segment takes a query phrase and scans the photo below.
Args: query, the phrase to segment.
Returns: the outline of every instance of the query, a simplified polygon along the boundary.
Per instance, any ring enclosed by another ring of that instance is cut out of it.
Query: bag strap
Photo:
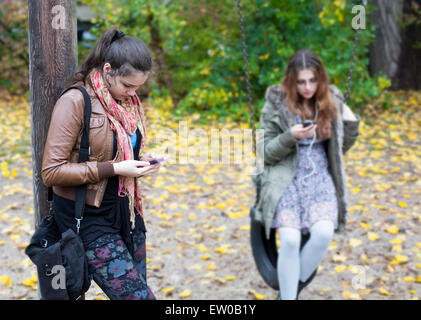
[[[84,87],[79,85],[78,85],[67,88],[59,95],[61,96],[69,90],[72,89],[77,89],[81,91],[83,95],[84,99],[84,126],[82,134],[81,142],[79,148],[79,153],[78,162],[80,163],[88,161],[90,153],[89,140],[89,132],[91,112],[91,101],[89,95]],[[83,220],[83,214],[85,206],[86,196],[86,184],[82,184],[76,188],[75,204],[75,218],[77,221],[76,227],[77,233],[79,233],[80,225],[81,220]],[[48,190],[48,201],[52,202],[52,189],[51,186]]]

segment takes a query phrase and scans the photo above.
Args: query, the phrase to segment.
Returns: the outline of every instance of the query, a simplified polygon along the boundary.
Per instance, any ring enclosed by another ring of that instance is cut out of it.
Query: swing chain
[[[241,10],[241,0],[237,0],[238,16],[239,16],[240,28],[242,44],[243,53],[244,67],[244,71],[246,78],[246,82],[248,98],[249,106],[249,112],[251,120],[253,145],[253,151],[256,155],[256,140],[255,125],[254,114],[252,104],[253,104],[252,100],[251,87],[248,69],[248,61],[245,35],[243,18]]]
[[[256,153],[256,143],[255,122],[253,109],[252,105],[253,105],[250,80],[248,69],[248,62],[244,24],[241,8],[241,0],[236,0],[240,25],[241,38],[242,42],[243,55],[244,65],[244,71],[246,78],[246,84],[248,97],[249,107],[249,112],[251,120],[252,131],[253,145],[253,152]],[[349,98],[350,86],[354,67],[357,48],[358,46],[360,29],[357,29],[355,34],[353,51],[352,52],[350,67],[349,73],[347,79],[346,91],[344,99],[345,105]],[[367,5],[367,0],[362,0],[362,4],[365,8]]]
[[[350,86],[353,72],[355,59],[356,53],[356,49],[358,44],[359,38],[359,30],[360,32],[359,28],[356,32],[354,42],[354,46],[351,59],[351,64],[347,80],[346,91],[344,101],[345,105],[349,97]]]

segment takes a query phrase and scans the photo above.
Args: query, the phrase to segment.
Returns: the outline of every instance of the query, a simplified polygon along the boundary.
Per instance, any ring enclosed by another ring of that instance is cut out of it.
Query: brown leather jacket
[[[84,86],[91,98],[92,110],[90,122],[89,141],[91,152],[88,162],[78,164],[78,150],[82,134],[84,119],[84,101],[82,93],[77,89],[71,89],[59,98],[54,107],[43,156],[42,171],[42,177],[46,186],[53,186],[53,192],[62,197],[73,200],[75,199],[75,186],[87,183],[86,204],[99,207],[101,203],[107,183],[107,177],[115,175],[112,162],[113,136],[109,121],[99,100],[90,85],[79,82],[78,85]]]

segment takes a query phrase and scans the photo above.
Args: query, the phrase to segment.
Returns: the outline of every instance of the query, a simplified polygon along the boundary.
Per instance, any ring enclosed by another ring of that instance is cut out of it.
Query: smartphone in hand
[[[309,126],[314,124],[314,121],[312,120],[306,120],[305,122],[304,120],[303,127],[304,128],[305,128]]]
[[[162,157],[149,161],[150,165],[152,165],[162,161],[166,158],[163,157]]]

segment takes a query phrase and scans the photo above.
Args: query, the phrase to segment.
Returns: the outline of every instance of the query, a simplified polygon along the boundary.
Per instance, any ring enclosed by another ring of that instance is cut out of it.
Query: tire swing
[[[266,238],[264,225],[255,219],[255,211],[260,198],[260,190],[261,188],[259,176],[256,176],[256,201],[254,205],[250,210],[250,235],[252,252],[255,263],[260,274],[266,283],[275,290],[279,290],[279,285],[277,273],[277,265],[278,251],[276,241],[276,230],[271,228],[269,240]],[[245,39],[244,24],[241,9],[241,0],[236,0],[238,12],[243,52],[244,70],[246,81],[249,106],[249,111],[252,129],[253,147],[254,154],[256,154],[256,140],[254,114],[252,104],[251,88],[248,69],[247,49]],[[357,29],[355,35],[354,44],[347,81],[346,91],[344,103],[348,100],[349,94],[350,84],[352,76],[359,37],[359,29]],[[317,268],[305,283],[299,281],[297,293],[297,298],[300,293],[314,278],[317,272]],[[300,251],[311,236],[311,234],[301,235]],[[362,0],[363,6],[366,7],[366,0]]]

